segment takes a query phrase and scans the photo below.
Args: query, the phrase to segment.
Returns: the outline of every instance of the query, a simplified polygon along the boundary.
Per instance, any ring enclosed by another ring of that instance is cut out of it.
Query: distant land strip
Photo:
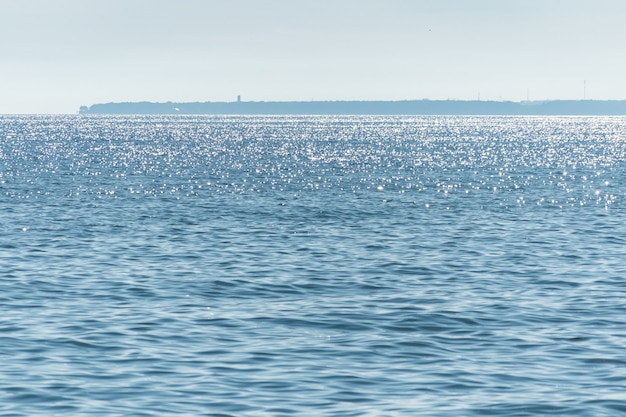
[[[144,114],[196,114],[219,115],[626,115],[626,100],[563,100],[541,101],[498,101],[430,100],[383,101],[258,101],[163,103],[149,102],[127,102],[96,104],[80,107],[79,114],[91,115]]]

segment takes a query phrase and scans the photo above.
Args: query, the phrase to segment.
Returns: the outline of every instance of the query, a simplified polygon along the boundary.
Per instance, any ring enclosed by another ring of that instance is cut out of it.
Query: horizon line
[[[450,98],[442,99],[425,98],[403,99],[315,99],[305,100],[301,99],[285,100],[278,99],[274,100],[243,100],[239,98],[235,100],[208,100],[202,101],[198,100],[178,101],[171,100],[161,101],[139,100],[113,101],[94,103],[90,105],[105,104],[147,103],[163,104],[194,103],[230,103],[234,104],[239,103],[346,103],[350,102],[355,103],[366,103],[370,102],[375,103],[388,103],[411,102],[421,101],[444,102],[480,102],[503,103],[535,103],[558,102],[613,102],[626,101],[626,98],[614,99],[582,98],[561,98],[512,100],[500,99],[479,99],[481,98],[467,99]]]

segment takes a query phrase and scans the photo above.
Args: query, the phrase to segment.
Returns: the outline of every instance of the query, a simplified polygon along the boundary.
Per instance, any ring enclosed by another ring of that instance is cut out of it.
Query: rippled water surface
[[[162,117],[3,116],[0,120],[0,410],[2,416],[100,415],[325,416],[614,416],[626,413],[626,118],[434,117]]]

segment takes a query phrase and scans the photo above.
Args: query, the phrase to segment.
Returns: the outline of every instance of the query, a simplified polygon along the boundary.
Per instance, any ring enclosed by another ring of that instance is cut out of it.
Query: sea
[[[27,416],[609,416],[626,415],[626,117],[514,117],[416,116],[0,115],[0,416]]]

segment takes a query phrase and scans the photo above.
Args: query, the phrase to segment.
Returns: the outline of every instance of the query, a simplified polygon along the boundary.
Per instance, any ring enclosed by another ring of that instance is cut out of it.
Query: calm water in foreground
[[[0,416],[164,416],[168,415],[211,416],[617,416],[626,411],[626,118],[540,117],[162,117],[0,116]]]

